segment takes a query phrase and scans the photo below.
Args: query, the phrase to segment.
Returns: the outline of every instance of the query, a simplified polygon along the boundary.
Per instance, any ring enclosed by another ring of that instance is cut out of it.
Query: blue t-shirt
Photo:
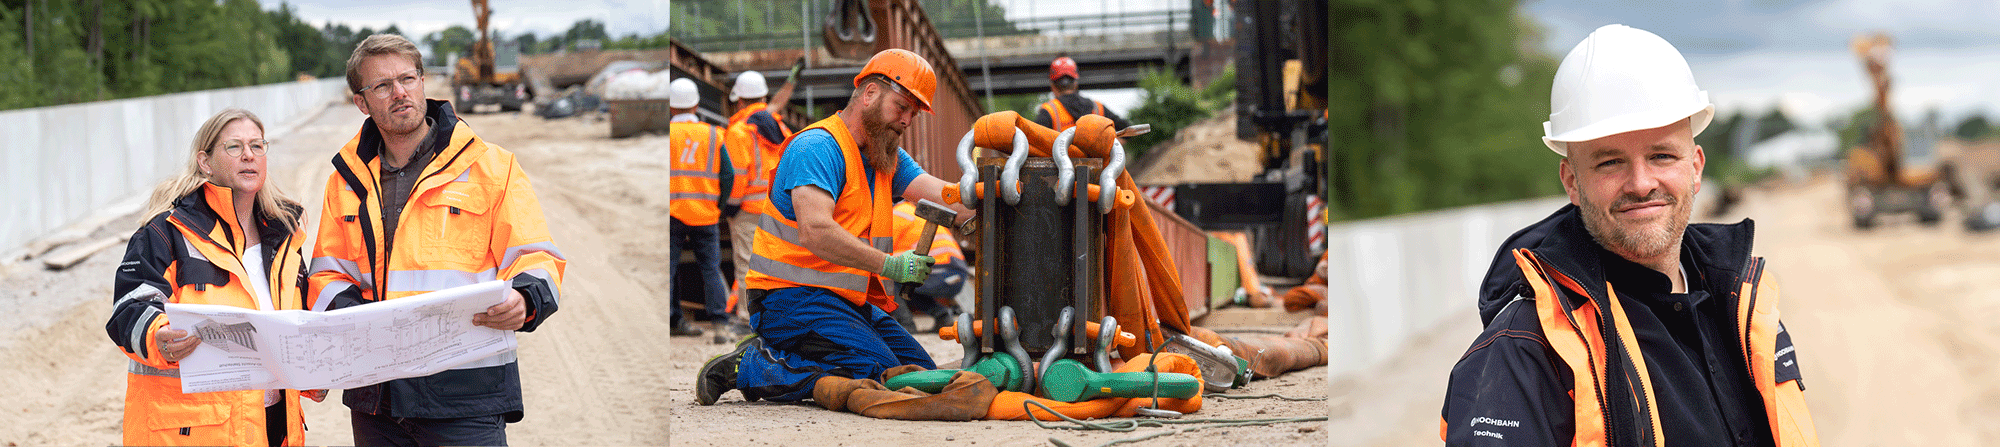
[[[810,129],[795,136],[785,149],[775,172],[773,185],[769,195],[770,204],[786,218],[796,220],[791,197],[791,190],[800,186],[812,185],[826,191],[837,199],[844,187],[845,175],[845,164],[840,147],[829,131],[822,129]],[[892,181],[892,194],[899,197],[907,186],[919,175],[925,173],[903,149],[898,148],[899,166]],[[872,168],[864,167],[866,178],[872,182],[875,174]]]

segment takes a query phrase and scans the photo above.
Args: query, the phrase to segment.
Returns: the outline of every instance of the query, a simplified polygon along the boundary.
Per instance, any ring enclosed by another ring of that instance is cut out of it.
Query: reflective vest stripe
[[[470,272],[449,269],[427,270],[393,270],[388,273],[388,292],[429,292],[494,280],[496,279],[497,269],[490,268],[479,272]]]
[[[673,129],[670,133],[670,215],[684,224],[698,226],[713,225],[719,220],[721,191],[719,167],[723,144],[717,127],[703,123],[672,123]],[[707,137],[703,141],[693,126],[707,127]]]
[[[886,291],[876,272],[834,264],[814,255],[800,244],[797,222],[773,211],[762,215],[753,248],[755,256],[750,263],[746,283],[750,289],[770,290],[802,286],[821,287],[857,305],[873,304],[886,310],[894,310],[896,305]],[[799,134],[822,128],[833,137],[841,152],[845,178],[841,190],[836,192],[832,218],[842,229],[876,249],[888,252],[893,246],[894,227],[890,209],[892,172],[880,172],[872,182],[864,175],[864,165],[858,148],[840,117],[836,114],[803,130]]]
[[[128,361],[128,373],[136,375],[161,377],[174,378],[178,379],[181,375],[178,369],[164,369],[156,368],[134,361]]]

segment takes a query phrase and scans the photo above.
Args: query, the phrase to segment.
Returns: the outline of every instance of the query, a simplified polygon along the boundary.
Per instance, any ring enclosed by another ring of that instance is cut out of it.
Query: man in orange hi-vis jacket
[[[1805,404],[1798,354],[1779,316],[1779,293],[1763,258],[1752,255],[1753,222],[1689,225],[1690,210],[1705,164],[1704,151],[1692,141],[1713,118],[1713,106],[1676,48],[1655,34],[1619,25],[1600,27],[1569,53],[1556,71],[1544,143],[1561,156],[1558,173],[1571,201],[1542,222],[1519,231],[1501,247],[1478,298],[1486,328],[1451,371],[1439,434],[1448,445],[1768,446],[1817,446],[1816,432]]]
[[[1077,119],[1090,114],[1100,115],[1111,119],[1115,125],[1114,129],[1123,129],[1131,125],[1128,121],[1106,108],[1102,104],[1081,95],[1079,85],[1080,75],[1077,63],[1070,57],[1060,57],[1051,62],[1049,75],[1052,98],[1038,106],[1034,122],[1059,132],[1075,126]]]
[[[542,326],[557,309],[565,261],[552,240],[530,182],[513,154],[482,139],[457,117],[449,102],[422,98],[425,85],[417,47],[403,36],[382,34],[368,37],[355,49],[346,66],[352,102],[368,116],[355,136],[333,158],[334,172],[327,181],[306,293],[309,308],[320,311],[361,305],[498,279],[512,283],[505,301],[472,318],[474,324],[501,330],[528,332]],[[505,445],[505,426],[525,417],[516,352],[510,351],[424,377],[402,379],[346,390],[342,399],[350,410],[355,445]]]

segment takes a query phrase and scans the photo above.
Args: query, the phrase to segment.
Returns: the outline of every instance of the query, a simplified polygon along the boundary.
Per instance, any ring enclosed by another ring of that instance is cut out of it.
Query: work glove
[[[904,250],[886,258],[885,263],[880,273],[886,278],[896,283],[922,283],[928,276],[935,259],[927,255],[916,254],[911,250]]]

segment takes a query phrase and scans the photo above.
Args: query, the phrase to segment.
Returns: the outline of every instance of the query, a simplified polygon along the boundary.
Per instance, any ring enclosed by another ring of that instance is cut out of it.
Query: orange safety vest
[[[1071,116],[1065,107],[1061,105],[1060,101],[1053,98],[1040,106],[1043,110],[1051,116],[1051,128],[1058,132],[1066,130],[1075,125],[1075,117]],[[1102,104],[1093,101],[1093,114],[1103,116],[1104,112]]]
[[[155,217],[133,237],[120,273],[117,308],[140,308],[145,315],[122,326],[116,318],[106,328],[129,341],[124,352],[129,357],[122,443],[128,445],[264,445],[268,443],[264,390],[249,390],[183,394],[178,363],[169,363],[157,351],[155,332],[169,324],[166,315],[149,306],[151,302],[225,305],[253,309],[259,308],[240,255],[250,244],[236,228],[230,189],[206,183],[202,188],[177,202],[174,209]],[[299,279],[305,262],[300,255],[304,235],[290,234],[277,246],[263,248],[272,255],[265,272],[273,310],[302,309]],[[296,390],[282,390],[287,429],[284,445],[303,445],[303,419]],[[150,261],[138,257],[167,258],[165,266],[154,277],[133,265]],[[170,290],[161,290],[152,284],[165,284]]]
[[[873,304],[888,312],[897,308],[887,289],[887,282],[878,272],[853,268],[832,263],[816,256],[800,242],[798,223],[777,212],[762,214],[756,234],[746,280],[748,289],[769,290],[794,287],[814,287],[827,290],[856,305]],[[839,115],[834,115],[805,128],[793,137],[820,128],[831,134],[840,147],[845,168],[844,186],[836,195],[832,217],[846,232],[878,250],[891,252],[895,231],[891,209],[893,172],[877,172],[873,182],[868,181],[860,152]]]
[[[1573,446],[1607,445],[1607,401],[1630,401],[1635,412],[1633,425],[1643,431],[1649,428],[1654,445],[1666,446],[1665,438],[1671,434],[1661,432],[1661,423],[1651,378],[1643,359],[1641,348],[1618,298],[1603,300],[1609,306],[1600,306],[1597,300],[1587,300],[1573,310],[1563,303],[1571,300],[1556,292],[1556,286],[1581,297],[1589,295],[1585,287],[1541,260],[1528,249],[1517,249],[1512,254],[1537,297],[1551,297],[1534,301],[1541,326],[1549,344],[1571,372],[1575,420]],[[1777,286],[1763,283],[1763,257],[1753,258],[1740,288],[1735,325],[1740,340],[1748,340],[1745,346],[1735,347],[1751,366],[1751,377],[1763,400],[1767,418],[1777,446],[1818,446],[1816,430],[1796,380],[1775,384],[1776,339],[1779,331]],[[1607,364],[1607,350],[1621,351],[1632,367],[1625,380],[1634,386],[1625,390],[1610,389],[1607,376],[1616,369]],[[1607,346],[1599,323],[1608,317],[1616,325],[1618,345]],[[1615,291],[1607,281],[1602,296],[1615,297]]]
[[[922,237],[922,232],[927,222],[915,215],[916,204],[906,201],[896,204],[892,209],[896,222],[896,233],[894,241],[895,251],[913,250]],[[933,243],[928,255],[934,257],[937,265],[946,264],[955,259],[960,260],[965,259],[961,248],[949,228],[941,227],[936,230]]]
[[[731,162],[737,170],[732,189],[732,202],[741,205],[742,212],[754,214],[765,214],[769,209],[768,194],[778,161],[782,154],[783,142],[771,142],[761,138],[758,127],[749,123],[748,118],[757,112],[767,110],[768,104],[760,102],[746,107],[732,115],[727,133]],[[780,135],[788,139],[792,134],[782,121],[778,121]],[[773,111],[771,115],[775,121],[780,117]]]
[[[381,156],[361,157],[359,132],[334,158],[335,172],[327,180],[306,298],[311,310],[325,310],[336,294],[355,288],[364,302],[387,300],[525,274],[547,281],[553,299],[559,299],[566,261],[554,243],[527,175],[521,170],[513,154],[476,136],[466,122],[456,122],[448,145],[432,159],[407,202],[392,247],[386,247],[381,220],[382,199],[374,177],[380,170]],[[459,367],[467,368],[497,366],[513,362],[513,352]],[[538,325],[537,315],[529,314],[529,325]]]
[[[671,170],[670,175],[670,215],[684,224],[695,226],[716,225],[720,216],[720,169],[734,169],[727,166],[718,166],[724,141],[719,137],[720,129],[707,123],[670,123]]]

